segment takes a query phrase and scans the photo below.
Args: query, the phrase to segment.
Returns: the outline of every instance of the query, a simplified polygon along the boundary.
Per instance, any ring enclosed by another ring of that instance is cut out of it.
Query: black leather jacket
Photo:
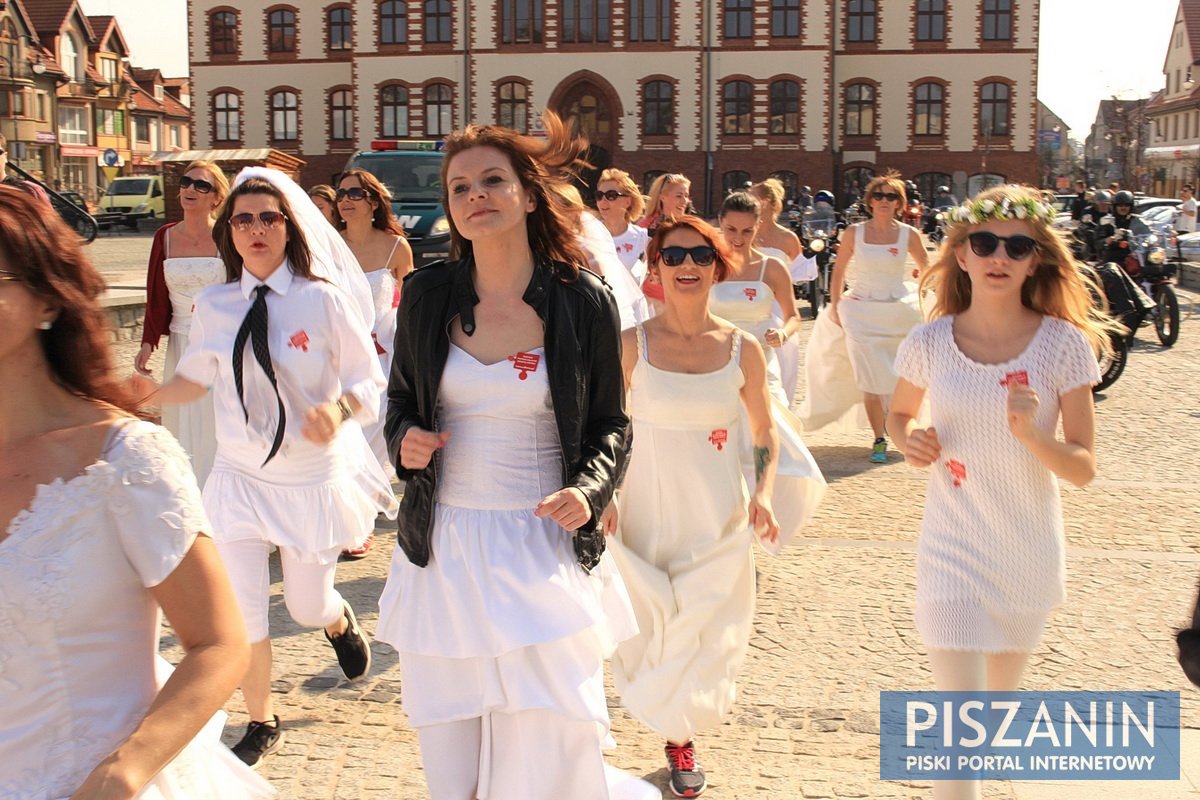
[[[523,298],[545,322],[545,361],[560,440],[564,470],[563,486],[580,489],[591,507],[592,517],[573,537],[578,562],[588,571],[598,562],[606,544],[597,522],[608,504],[625,461],[629,421],[625,411],[619,317],[615,301],[600,277],[583,269],[576,281],[568,277],[566,265],[540,259]],[[441,453],[437,453],[424,470],[407,470],[400,465],[399,446],[410,427],[437,430],[438,391],[448,353],[450,323],[457,316],[466,335],[474,334],[474,306],[478,301],[472,282],[473,260],[438,262],[411,273],[404,282],[389,384],[385,431],[389,453],[400,477],[407,481],[398,522],[398,542],[411,562],[422,567],[428,564]]]

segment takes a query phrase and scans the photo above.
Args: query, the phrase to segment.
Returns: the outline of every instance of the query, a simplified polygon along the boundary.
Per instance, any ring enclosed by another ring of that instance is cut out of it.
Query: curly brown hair
[[[83,254],[77,234],[63,223],[57,214],[48,212],[43,204],[19,189],[0,185],[0,253],[5,265],[31,292],[55,306],[58,314],[51,328],[38,333],[45,360],[54,380],[68,391],[81,397],[100,401],[136,415],[138,403],[113,376],[108,318],[97,299],[107,289],[105,280]]]
[[[578,168],[585,166],[579,157],[589,144],[585,138],[574,136],[556,114],[548,110],[541,114],[547,138],[539,139],[519,134],[511,129],[495,125],[470,125],[464,129],[452,132],[445,141],[441,176],[444,208],[449,208],[448,173],[453,157],[475,147],[493,147],[507,156],[522,187],[535,200],[535,207],[526,218],[528,241],[533,253],[567,265],[567,278],[578,278],[579,267],[588,263],[574,232],[575,227],[563,193],[555,188],[569,183]],[[468,258],[472,252],[472,245],[457,229],[452,216],[447,215],[451,234],[451,255],[455,258]]]

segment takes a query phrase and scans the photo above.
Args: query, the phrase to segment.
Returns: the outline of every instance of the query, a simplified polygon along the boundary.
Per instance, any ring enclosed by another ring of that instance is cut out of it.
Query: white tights
[[[336,567],[336,553],[327,564],[301,561],[293,548],[279,547],[283,577],[284,600],[289,613],[298,624],[309,628],[326,627],[338,621],[344,612],[343,599],[334,587]],[[229,542],[218,542],[217,547],[230,577],[234,593],[245,620],[250,642],[255,643],[266,639],[269,634],[268,622],[270,593],[269,556],[272,544],[262,539],[246,539]]]
[[[941,650],[929,650],[929,655],[935,686],[938,691],[1016,691],[1030,654],[1026,652],[986,653],[975,651]],[[933,800],[979,800],[982,796],[982,782],[977,780],[965,780],[953,781],[933,781]]]

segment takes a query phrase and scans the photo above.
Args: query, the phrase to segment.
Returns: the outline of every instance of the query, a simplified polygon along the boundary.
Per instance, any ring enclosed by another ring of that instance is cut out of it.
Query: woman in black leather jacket
[[[608,723],[601,664],[613,642],[634,633],[635,621],[597,523],[625,460],[627,430],[617,308],[604,283],[586,269],[556,187],[582,147],[549,112],[545,142],[494,126],[472,126],[447,138],[442,176],[456,260],[415,271],[404,283],[390,380],[386,432],[390,454],[407,485],[399,519],[399,542],[383,595],[377,637],[398,649],[405,686],[404,707],[420,738],[426,777],[433,800],[486,796],[535,800],[568,796],[598,800],[659,795],[644,782],[622,779],[625,789],[611,794],[600,748]]]

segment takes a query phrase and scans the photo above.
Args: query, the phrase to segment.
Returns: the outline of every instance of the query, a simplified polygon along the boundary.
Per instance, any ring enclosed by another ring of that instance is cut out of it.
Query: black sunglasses
[[[234,215],[230,218],[230,224],[236,229],[243,232],[250,231],[254,226],[256,221],[261,223],[264,229],[271,230],[283,223],[286,218],[283,213],[276,211],[263,211],[256,215],[248,212]]]
[[[1021,235],[1002,237],[990,232],[975,232],[968,235],[969,244],[974,254],[981,257],[991,256],[1003,241],[1006,255],[1010,260],[1022,260],[1030,256],[1037,248],[1037,241],[1029,236]]]
[[[215,188],[212,182],[202,179],[193,179],[187,176],[184,176],[179,179],[179,186],[181,190],[184,189],[192,188],[197,192],[203,194],[211,193]]]
[[[661,259],[665,265],[673,267],[680,266],[684,261],[686,257],[690,256],[693,263],[698,266],[709,266],[713,264],[716,258],[717,251],[712,246],[705,245],[689,248],[675,246],[665,247],[660,250]]]
[[[370,193],[365,189],[357,187],[339,188],[335,194],[335,201],[340,201],[347,198],[353,201],[361,201],[370,197]]]
[[[892,192],[886,192],[874,191],[871,196],[875,201],[881,201],[886,200],[894,203],[899,202],[901,198],[899,194]]]
[[[602,198],[609,201],[615,201],[619,198],[629,196],[625,193],[614,190],[609,190],[607,191],[597,191],[596,198],[598,200]]]

